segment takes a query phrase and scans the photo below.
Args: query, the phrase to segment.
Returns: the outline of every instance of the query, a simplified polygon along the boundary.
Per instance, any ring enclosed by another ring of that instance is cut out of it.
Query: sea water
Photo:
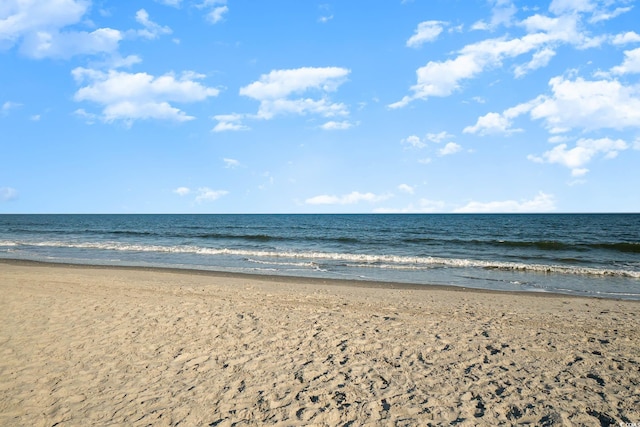
[[[640,214],[447,214],[377,215],[0,215],[0,258],[97,265],[150,266],[292,276],[380,281],[429,285],[448,285],[499,290],[549,292],[640,300]]]

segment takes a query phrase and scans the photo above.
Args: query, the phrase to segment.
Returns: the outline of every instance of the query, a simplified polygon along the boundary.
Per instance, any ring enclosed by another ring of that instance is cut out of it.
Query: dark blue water
[[[251,273],[462,286],[489,289],[552,292],[616,298],[640,299],[640,214],[557,214],[431,215],[0,215],[0,258],[90,264],[176,267]]]

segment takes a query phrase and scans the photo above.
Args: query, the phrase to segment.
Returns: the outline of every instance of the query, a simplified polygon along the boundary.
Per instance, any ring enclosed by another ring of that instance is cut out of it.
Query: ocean
[[[640,300],[640,214],[440,214],[214,215],[0,215],[0,258],[76,264],[159,267],[337,279],[378,281],[426,285],[443,285],[509,291],[549,292],[586,296]]]

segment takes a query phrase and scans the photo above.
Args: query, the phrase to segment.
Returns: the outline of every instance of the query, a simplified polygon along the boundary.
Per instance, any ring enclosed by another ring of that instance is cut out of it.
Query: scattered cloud
[[[405,193],[412,194],[414,193],[414,188],[411,186],[407,184],[401,184],[398,186],[398,190]]]
[[[219,122],[216,125],[212,130],[213,132],[236,131],[240,131],[249,130],[250,128],[242,124],[242,121],[245,116],[241,114],[237,114],[232,114],[216,115],[212,117]]]
[[[388,199],[393,196],[389,194],[381,195],[377,195],[373,193],[362,193],[355,191],[349,194],[341,196],[327,195],[321,195],[306,199],[304,203],[314,205],[339,205],[356,204],[362,202],[377,203]]]
[[[90,6],[91,1],[83,0],[50,0],[45,2],[37,1],[12,1],[0,8],[0,45],[7,47],[19,46],[21,52],[25,55],[36,59],[49,58],[69,58],[76,55],[87,54],[108,53],[116,51],[124,35],[119,31],[109,28],[98,28],[91,32],[68,28],[81,23]]]
[[[625,58],[622,64],[611,69],[612,73],[621,75],[623,74],[636,73],[640,73],[640,48],[635,48],[637,49],[625,51],[624,54]]]
[[[108,123],[120,120],[130,125],[134,120],[147,119],[169,120],[180,122],[195,119],[169,103],[171,102],[185,103],[202,101],[209,97],[218,96],[219,90],[215,88],[205,86],[198,82],[206,76],[189,71],[184,72],[178,77],[171,73],[156,77],[146,73],[131,73],[114,70],[106,72],[94,69],[78,67],[71,72],[78,84],[87,84],[77,91],[74,97],[77,102],[88,101],[104,106],[99,118]]]
[[[143,25],[144,29],[136,32],[138,36],[148,39],[155,39],[164,34],[172,34],[172,29],[166,26],[162,26],[150,20],[148,14],[145,9],[141,9],[137,11],[135,18],[137,22]]]
[[[325,130],[345,130],[350,128],[354,125],[351,122],[347,121],[329,121],[320,126],[320,127]]]
[[[494,0],[489,2],[493,4],[491,20],[489,22],[479,21],[473,24],[471,28],[473,30],[494,30],[501,25],[508,26],[512,25],[514,16],[517,12],[517,8],[513,4],[511,0]]]
[[[182,0],[155,0],[156,2],[169,6],[175,7],[177,8],[181,6]]]
[[[401,142],[402,144],[411,148],[415,148],[420,149],[426,147],[426,143],[419,137],[415,135],[411,135],[406,138],[402,139]]]
[[[451,155],[459,152],[463,149],[462,148],[459,144],[452,142],[448,142],[442,149],[438,150],[439,155],[442,156]]]
[[[0,115],[4,116],[8,115],[10,111],[18,108],[22,106],[22,104],[10,101],[5,101],[0,108]]]
[[[412,93],[389,105],[392,109],[405,107],[414,100],[426,100],[431,97],[446,97],[461,89],[463,82],[476,77],[487,69],[502,66],[505,60],[513,59],[533,52],[531,60],[524,64],[515,66],[514,71],[516,77],[520,77],[533,70],[546,66],[554,55],[558,46],[569,44],[580,50],[599,46],[607,40],[607,36],[591,37],[583,28],[583,13],[594,13],[599,10],[595,5],[588,1],[578,0],[553,1],[550,10],[557,15],[553,17],[535,14],[515,24],[527,33],[521,37],[515,38],[502,37],[487,39],[462,47],[454,58],[441,61],[431,61],[416,70],[417,83],[410,88]],[[497,0],[493,3],[497,9],[504,10],[504,16],[495,22],[505,23],[510,22],[514,11],[511,1]]]
[[[530,72],[539,68],[546,67],[550,61],[556,54],[555,50],[549,48],[545,48],[533,54],[532,59],[528,63],[516,66],[514,70],[514,74],[516,78],[520,78],[524,76]]]
[[[172,191],[180,196],[185,196],[191,193],[191,192],[190,188],[186,187],[179,187]]]
[[[521,130],[512,128],[512,121],[527,112],[532,120],[543,120],[546,128],[553,134],[564,133],[576,128],[585,132],[601,129],[611,129],[640,128],[640,88],[636,86],[626,86],[616,80],[599,80],[591,81],[580,78],[573,80],[560,76],[550,79],[551,95],[541,95],[529,101],[508,109],[501,113],[489,113],[479,118],[475,125],[466,127],[462,132],[469,133],[478,133],[482,135],[497,133],[509,134]]]
[[[0,202],[7,202],[16,200],[19,198],[19,194],[17,190],[11,187],[0,187]]]
[[[416,203],[418,204],[411,203],[407,206],[403,208],[376,208],[372,211],[375,213],[431,213],[442,212],[446,206],[445,202],[441,201],[436,201],[423,198]]]
[[[589,170],[585,167],[593,158],[600,154],[607,159],[611,159],[617,157],[618,153],[630,148],[629,144],[620,139],[615,140],[608,138],[603,138],[599,139],[579,139],[574,147],[569,149],[567,144],[561,144],[546,152],[539,156],[529,155],[528,159],[540,163],[555,163],[560,164],[572,170],[572,176],[577,177],[585,175]]]
[[[229,192],[225,190],[213,190],[207,187],[202,187],[197,190],[197,195],[195,199],[196,203],[209,202],[214,201],[228,194]]]
[[[201,187],[196,190],[193,190],[188,187],[178,187],[172,192],[182,197],[189,196],[187,195],[195,194],[195,202],[198,203],[214,201],[230,193],[225,190],[213,190],[207,187]]]
[[[224,15],[228,13],[229,9],[226,5],[226,0],[205,0],[195,7],[206,10],[205,18],[208,22],[212,24],[216,24],[224,20]]]
[[[523,200],[519,201],[513,200],[486,202],[479,202],[473,201],[462,207],[454,210],[455,213],[531,213],[550,212],[556,209],[554,196],[540,191],[537,196],[530,200]]]
[[[630,32],[621,33],[614,36],[612,40],[612,44],[617,45],[621,45],[633,43],[640,43],[640,34],[633,31],[628,31]]]
[[[224,158],[223,160],[225,164],[225,168],[231,168],[229,169],[237,168],[239,165],[240,167],[240,162],[238,160],[229,158]]]
[[[329,100],[328,94],[335,91],[346,79],[351,70],[337,67],[304,67],[295,69],[274,70],[267,74],[261,75],[259,80],[239,89],[239,94],[261,102],[256,114],[232,114],[213,116],[219,123],[213,128],[216,132],[232,130],[244,130],[248,128],[242,124],[242,120],[251,119],[269,120],[282,115],[317,115],[328,118],[349,116],[349,111],[347,106],[341,103],[335,103]],[[329,121],[320,127],[328,130],[345,129],[353,125],[346,121]],[[314,93],[320,97],[310,97]]]
[[[406,41],[406,46],[416,48],[421,46],[425,43],[435,41],[442,32],[444,27],[449,24],[442,21],[431,20],[419,23],[413,35]]]
[[[428,133],[425,138],[430,141],[436,143],[440,143],[447,139],[450,139],[454,137],[454,135],[452,135],[445,131],[441,131],[443,132],[435,133]]]

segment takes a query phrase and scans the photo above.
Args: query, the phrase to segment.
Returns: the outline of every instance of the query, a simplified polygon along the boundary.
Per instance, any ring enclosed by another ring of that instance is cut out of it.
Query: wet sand
[[[439,287],[425,287],[150,269],[85,267],[17,262],[0,262],[0,425],[24,426],[145,425],[373,425],[583,425],[588,426],[640,422],[640,302],[577,298],[558,295],[491,292]]]

